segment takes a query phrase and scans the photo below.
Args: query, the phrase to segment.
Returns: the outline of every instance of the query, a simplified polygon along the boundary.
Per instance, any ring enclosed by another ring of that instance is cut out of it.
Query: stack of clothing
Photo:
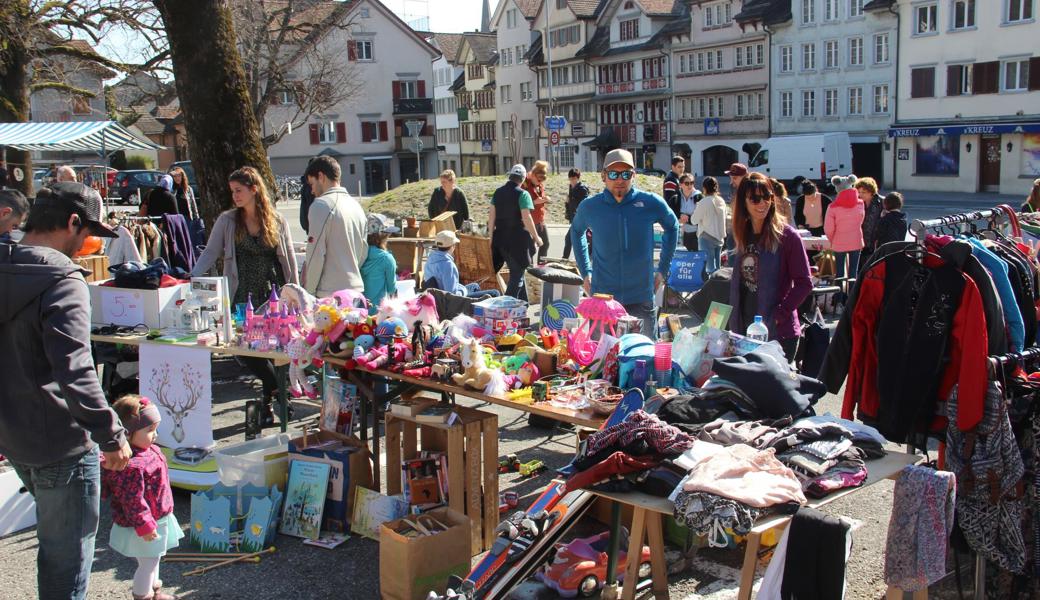
[[[838,490],[862,485],[868,474],[865,461],[869,454],[854,442],[854,433],[840,422],[814,419],[802,419],[781,431],[769,446],[777,451],[779,460],[792,469],[801,482],[804,491],[809,497],[820,498]],[[874,451],[875,439],[866,443]],[[879,444],[875,450],[885,453]]]

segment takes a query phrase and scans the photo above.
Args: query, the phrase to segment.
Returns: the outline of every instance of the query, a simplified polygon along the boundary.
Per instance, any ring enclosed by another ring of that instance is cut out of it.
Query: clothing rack
[[[929,229],[970,223],[983,220],[988,220],[993,224],[999,224],[1002,219],[1006,221],[1009,217],[1003,205],[991,209],[955,214],[927,220],[914,220],[909,228],[918,243],[923,243],[927,235]]]

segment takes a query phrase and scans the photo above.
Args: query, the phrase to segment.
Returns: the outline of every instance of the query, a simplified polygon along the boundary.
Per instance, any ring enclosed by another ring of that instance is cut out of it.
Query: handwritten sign
[[[102,322],[108,324],[135,326],[144,322],[144,301],[141,293],[130,290],[114,288],[110,290],[102,290],[101,298]]]

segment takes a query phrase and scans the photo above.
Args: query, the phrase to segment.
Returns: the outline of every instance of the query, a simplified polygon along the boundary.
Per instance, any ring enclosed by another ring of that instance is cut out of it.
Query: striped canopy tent
[[[5,146],[24,151],[70,151],[74,152],[95,151],[104,156],[119,150],[145,150],[162,149],[163,147],[148,140],[140,138],[115,121],[86,121],[84,122],[50,122],[0,123],[0,146]]]

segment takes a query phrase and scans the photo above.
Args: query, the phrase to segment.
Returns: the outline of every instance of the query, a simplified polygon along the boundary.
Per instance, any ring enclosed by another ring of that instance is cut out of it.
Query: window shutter
[[[388,125],[386,121],[379,121],[379,137],[380,141],[388,141]]]
[[[417,98],[426,98],[426,94],[425,87],[426,89],[426,84],[425,80],[417,80]]]
[[[963,67],[959,65],[947,66],[947,96],[959,96],[962,85],[961,79],[963,72]]]
[[[336,139],[336,143],[341,144],[346,143],[346,128],[344,122],[335,122]]]
[[[348,43],[348,60],[353,62],[358,60],[357,42],[351,39]]]
[[[309,124],[309,136],[311,145],[315,145],[319,144],[319,124]]]
[[[1031,57],[1029,65],[1029,74],[1028,89],[1031,91],[1040,91],[1040,57]]]
[[[911,98],[917,98],[934,97],[934,68],[931,67],[927,68],[922,68],[912,69],[911,73],[912,77],[911,82]]]
[[[400,81],[394,80],[392,83],[392,96],[395,101],[399,100],[401,96],[401,88]]]
[[[999,77],[1000,65],[999,61],[989,61],[991,62],[977,63],[973,69],[973,93],[980,94],[997,93],[999,89]]]

